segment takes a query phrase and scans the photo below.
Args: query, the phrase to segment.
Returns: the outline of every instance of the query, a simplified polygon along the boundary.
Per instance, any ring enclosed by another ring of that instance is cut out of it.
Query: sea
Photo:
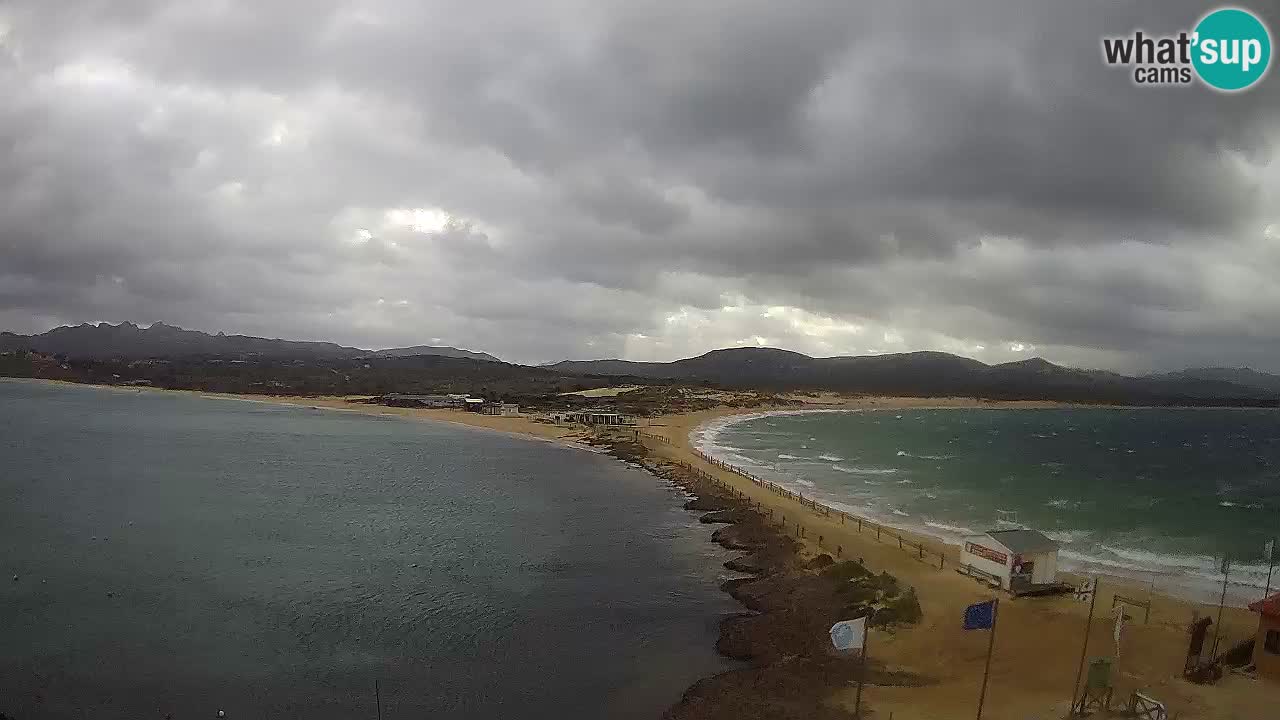
[[[449,424],[182,394],[0,380],[0,711],[18,720],[73,717],[540,718],[657,718],[697,679],[733,667],[713,650],[721,618],[739,609],[718,587],[727,553],[708,541],[711,530],[681,508],[682,491],[606,455]]]
[[[1017,525],[1038,529],[1061,543],[1060,565],[1071,571],[1123,577],[1187,599],[1217,602],[1226,580],[1228,602],[1241,605],[1262,597],[1271,566],[1265,555],[1265,541],[1280,535],[1280,411],[1248,409],[950,409],[783,412],[731,417],[700,428],[692,439],[705,452],[847,512],[958,544],[966,534]],[[1231,558],[1226,576],[1222,572],[1223,555]],[[1271,587],[1280,585],[1279,567]]]

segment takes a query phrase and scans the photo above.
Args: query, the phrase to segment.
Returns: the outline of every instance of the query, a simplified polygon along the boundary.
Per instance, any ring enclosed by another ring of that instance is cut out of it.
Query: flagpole
[[[978,704],[977,715],[977,720],[981,720],[989,676],[990,667],[996,633],[996,629],[998,617],[998,613],[999,597],[993,599],[991,632],[990,633],[988,653],[985,664],[983,681]]]
[[[1212,658],[1216,658],[1220,636],[1221,624],[1224,605],[1228,582],[1230,566],[1230,560],[1228,555],[1224,554],[1222,566],[1224,577],[1217,621],[1215,624],[1215,635],[1212,650]]]
[[[1275,550],[1275,539],[1273,537],[1268,558],[1269,562],[1269,569],[1266,584],[1266,589],[1263,598],[1264,601],[1270,594],[1272,578],[1272,574],[1275,566],[1275,559],[1276,555]]]
[[[864,627],[859,676],[856,694],[855,705],[855,719],[861,720],[861,714],[860,710],[863,687],[866,672],[867,658],[867,644],[869,636],[869,628]]]
[[[1081,678],[1086,657],[1090,631],[1098,592],[1098,580],[1095,575],[1092,582],[1092,589],[1088,616],[1085,628],[1081,654],[1072,693],[1070,714],[1074,716]]]

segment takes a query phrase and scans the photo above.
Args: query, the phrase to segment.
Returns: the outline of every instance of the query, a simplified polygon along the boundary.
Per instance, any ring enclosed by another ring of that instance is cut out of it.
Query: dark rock
[[[717,498],[703,496],[699,496],[686,502],[683,507],[687,510],[705,512],[713,512],[727,509],[727,504]]]
[[[718,523],[735,523],[739,522],[739,512],[735,510],[719,510],[721,511],[710,512],[705,514],[699,518],[700,522],[705,524]]]
[[[812,570],[820,570],[829,567],[834,564],[833,558],[829,555],[824,553],[816,556],[804,564],[805,569]]]

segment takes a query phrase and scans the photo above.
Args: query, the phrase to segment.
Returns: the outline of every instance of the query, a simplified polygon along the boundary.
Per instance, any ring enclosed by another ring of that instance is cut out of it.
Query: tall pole
[[[1265,600],[1270,594],[1272,578],[1272,574],[1275,566],[1275,559],[1276,555],[1275,548],[1275,538],[1273,538],[1271,543],[1269,546],[1269,555],[1268,559],[1269,563],[1269,568],[1263,600]]]
[[[864,626],[860,668],[855,703],[855,719],[861,720],[861,714],[860,710],[862,693],[866,673],[867,657],[867,645],[869,637],[869,627]]]
[[[1074,715],[1084,665],[1086,657],[1090,631],[1098,592],[1098,581],[1096,575],[1092,581],[1092,589],[1088,616],[1085,627],[1082,649],[1072,693],[1070,714]]]
[[[1213,658],[1216,658],[1219,644],[1223,611],[1228,582],[1230,566],[1230,559],[1228,555],[1224,554],[1222,566],[1224,577],[1217,621],[1215,624],[1215,635],[1211,654]]]
[[[375,696],[377,711],[377,716],[378,720],[381,720],[382,716],[380,698],[380,691],[378,681],[375,677]]]
[[[985,664],[983,681],[978,704],[977,715],[977,720],[981,720],[989,676],[990,667],[997,627],[999,598],[993,599],[992,618],[992,623],[989,641],[988,653]]]

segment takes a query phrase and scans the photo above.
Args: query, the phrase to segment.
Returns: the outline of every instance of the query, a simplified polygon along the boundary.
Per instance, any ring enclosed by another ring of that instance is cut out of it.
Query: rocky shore
[[[913,588],[904,587],[889,573],[873,574],[855,559],[836,559],[797,540],[733,492],[678,464],[654,460],[643,446],[623,439],[598,441],[619,459],[638,464],[696,496],[685,504],[685,509],[701,513],[701,522],[723,524],[712,534],[712,541],[742,554],[726,562],[724,567],[745,576],[724,581],[721,588],[742,604],[746,611],[723,619],[716,649],[723,655],[743,662],[744,666],[698,681],[663,715],[666,720],[765,718],[781,720],[832,720],[854,718],[853,709],[831,700],[837,691],[856,684],[861,672],[866,685],[918,686],[931,683],[930,678],[885,667],[873,659],[864,667],[858,657],[834,651],[827,632],[836,621],[866,616],[877,632],[892,632],[895,628],[920,622],[921,610]],[[862,704],[863,716],[870,715],[868,704]]]

